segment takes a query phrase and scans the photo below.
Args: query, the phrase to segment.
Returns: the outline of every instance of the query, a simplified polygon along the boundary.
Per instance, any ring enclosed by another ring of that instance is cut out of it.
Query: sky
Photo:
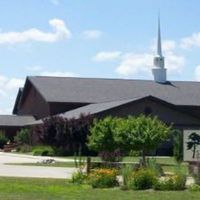
[[[171,1],[159,0],[45,0],[0,0],[0,114],[11,114],[18,88],[23,86],[27,76],[63,76],[138,79],[153,79],[151,71],[153,64],[153,58],[156,52],[157,24],[158,13],[160,12],[163,53],[168,75],[168,80],[191,81],[200,81],[200,15],[199,11],[200,5],[200,0],[175,0]]]

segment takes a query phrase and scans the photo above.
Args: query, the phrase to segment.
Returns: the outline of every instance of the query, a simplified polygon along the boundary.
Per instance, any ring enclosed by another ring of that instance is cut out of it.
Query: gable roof
[[[68,102],[99,103],[109,101],[120,101],[124,99],[133,99],[139,97],[148,96],[150,95],[176,105],[196,106],[200,106],[200,82],[178,81],[174,81],[168,82],[164,84],[159,83],[149,80],[140,80],[118,79],[85,78],[59,77],[53,77],[34,76],[26,78],[38,91],[47,102]]]
[[[163,104],[176,110],[179,112],[184,113],[188,115],[191,115],[179,109],[174,105],[168,102],[164,101],[163,100],[150,95],[148,96],[135,98],[133,99],[129,99],[118,101],[105,102],[101,103],[90,104],[73,110],[65,112],[66,113],[59,114],[59,116],[61,116],[65,118],[79,118],[81,114],[90,114],[92,115],[100,113],[126,104],[139,101],[146,99],[152,100]],[[194,117],[193,115],[192,117]]]
[[[108,110],[125,104],[133,101],[137,99],[129,99],[127,100],[115,101],[99,103],[91,104],[75,109],[71,111],[66,112],[62,114],[59,114],[59,116],[61,116],[65,118],[79,118],[80,116],[80,114],[94,114],[102,112],[106,110]]]
[[[9,115],[0,115],[0,126],[6,126],[13,127],[11,126],[18,127],[23,126],[32,122],[36,120],[35,119],[33,116],[25,116]]]
[[[70,119],[71,118],[73,118],[78,119],[81,115],[82,114],[89,114],[93,115],[101,113],[105,111],[111,110],[111,109],[123,106],[123,105],[128,104],[134,102],[142,101],[147,99],[149,100],[156,101],[156,102],[164,105],[183,114],[185,114],[188,116],[192,117],[193,120],[199,120],[199,118],[197,118],[189,113],[184,111],[178,107],[168,102],[164,101],[163,100],[150,95],[151,96],[140,97],[132,99],[127,99],[119,101],[104,102],[100,103],[90,104],[67,112],[55,115],[56,116],[58,116]],[[32,125],[38,125],[43,123],[43,120],[44,119],[47,119],[45,118],[39,120],[36,120],[26,124],[27,126]]]

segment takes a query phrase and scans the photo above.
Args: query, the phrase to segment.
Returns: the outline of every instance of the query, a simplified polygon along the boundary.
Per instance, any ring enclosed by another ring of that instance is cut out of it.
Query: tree
[[[156,117],[140,115],[141,116],[135,117],[129,116],[125,123],[123,125],[125,126],[119,128],[117,133],[118,141],[122,142],[123,149],[124,148],[130,151],[131,150],[141,151],[142,157],[142,164],[146,166],[146,153],[157,148],[159,144],[167,139],[169,135],[171,128],[172,127],[169,127],[161,121]],[[121,128],[122,130],[119,129]]]
[[[153,117],[141,115],[142,116],[136,117],[129,116],[128,118],[107,117],[103,119],[97,120],[96,119],[94,124],[90,130],[91,135],[89,137],[89,141],[88,146],[92,149],[99,152],[105,151],[109,152],[113,152],[118,149],[126,153],[132,150],[141,151],[142,155],[143,164],[146,165],[146,159],[145,157],[147,152],[156,148],[157,148],[160,143],[167,139],[170,131],[170,127],[169,127],[155,117]]]
[[[196,149],[199,144],[200,146],[200,135],[195,132],[194,132],[190,134],[188,138],[189,140],[187,143],[187,148],[188,150],[192,150],[193,154],[192,158],[194,159],[196,155]]]
[[[109,116],[103,119],[95,119],[93,125],[90,129],[90,135],[88,138],[88,147],[93,150],[99,152],[99,155],[103,157],[101,158],[105,161],[115,161],[115,156],[116,156],[115,152],[119,152],[120,151],[116,151],[120,148],[120,141],[117,141],[116,133],[118,128],[121,127],[124,122],[124,120],[123,119],[114,117],[114,118]]]
[[[56,153],[59,155],[72,155],[76,152],[77,153],[81,149],[82,153],[86,154],[87,152],[87,145],[86,147],[87,140],[87,136],[89,132],[89,128],[93,121],[93,117],[90,115],[85,115],[81,114],[78,119],[72,118],[66,118],[59,116],[54,116],[47,118],[43,120],[43,124],[37,125],[33,128],[33,135],[37,135],[38,139],[38,141],[42,144],[48,145],[56,149]]]

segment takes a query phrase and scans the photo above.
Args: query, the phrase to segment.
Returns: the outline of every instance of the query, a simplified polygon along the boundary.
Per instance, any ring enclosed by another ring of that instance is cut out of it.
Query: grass
[[[41,200],[100,200],[104,199],[108,200],[112,199],[119,200],[123,199],[126,200],[138,199],[136,200],[173,200],[189,200],[187,199],[199,200],[200,192],[190,192],[186,190],[184,191],[169,191],[165,192],[155,191],[157,192],[151,190],[147,191],[122,191],[118,188],[110,189],[93,189],[87,185],[74,185],[70,183],[66,180],[54,179],[48,179],[26,178],[8,178],[0,177],[0,199],[7,200],[36,200],[34,199]]]
[[[173,157],[153,157],[156,158],[157,163],[161,164],[162,168],[163,168],[164,172],[174,172],[178,170],[180,170],[184,173],[187,174],[188,172],[188,168],[187,163],[183,163],[179,166],[178,167]],[[6,164],[12,165],[16,165],[33,166],[43,166],[60,167],[75,167],[75,163],[70,161],[71,162],[58,162],[50,164],[34,163],[8,163]],[[139,157],[124,157],[123,160],[123,162],[132,162],[136,163],[139,161]],[[92,157],[92,162],[101,162],[101,159],[98,157]],[[74,157],[65,157],[66,159],[68,158],[72,159]],[[85,157],[82,158],[85,159]]]
[[[49,164],[35,163],[6,163],[6,165],[16,165],[31,166],[36,166],[40,167],[38,166],[55,167],[75,167],[75,163],[73,162],[58,162]]]

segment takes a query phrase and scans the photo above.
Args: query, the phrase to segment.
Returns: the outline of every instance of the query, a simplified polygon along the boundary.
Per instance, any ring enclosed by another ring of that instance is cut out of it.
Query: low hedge
[[[49,146],[34,146],[32,151],[33,155],[40,156],[54,156],[55,154],[55,152],[53,148]]]

